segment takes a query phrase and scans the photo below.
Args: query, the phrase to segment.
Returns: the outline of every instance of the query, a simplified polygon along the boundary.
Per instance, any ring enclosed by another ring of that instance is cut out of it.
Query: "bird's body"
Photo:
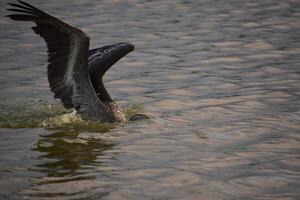
[[[9,3],[15,8],[7,9],[16,13],[7,15],[10,19],[21,21],[32,21],[37,25],[32,28],[35,33],[40,35],[46,42],[48,50],[48,79],[50,88],[53,93],[55,98],[60,98],[65,108],[73,108],[83,117],[92,121],[107,122],[125,122],[125,116],[118,106],[112,99],[103,84],[102,78],[104,74],[111,66],[128,53],[134,50],[134,46],[127,43],[121,43],[110,45],[95,49],[89,50],[89,44],[90,38],[83,32],[75,27],[71,26],[25,2],[18,0],[19,4]]]

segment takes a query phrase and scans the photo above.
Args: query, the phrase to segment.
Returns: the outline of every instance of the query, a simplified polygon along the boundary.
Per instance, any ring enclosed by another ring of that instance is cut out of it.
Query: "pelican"
[[[124,114],[119,107],[113,100],[104,86],[102,79],[106,71],[119,60],[130,52],[134,50],[134,45],[127,43],[120,43],[104,46],[100,48],[89,50],[90,39],[88,35],[79,29],[74,27],[47,13],[25,2],[18,0],[18,3],[9,3],[13,8],[6,9],[14,13],[6,15],[13,20],[22,21],[32,21],[37,25],[32,27],[33,31],[44,39],[47,45],[48,53],[48,63],[47,72],[49,85],[51,90],[54,94],[54,98],[57,98],[61,100],[65,108],[71,108],[75,109],[77,113],[85,119],[95,121],[112,123],[117,122],[126,122]],[[148,118],[145,114],[138,114],[131,117],[132,120]]]

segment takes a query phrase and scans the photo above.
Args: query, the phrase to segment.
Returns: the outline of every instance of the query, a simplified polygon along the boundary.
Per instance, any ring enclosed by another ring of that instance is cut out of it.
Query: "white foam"
[[[41,122],[40,125],[42,127],[54,127],[68,125],[76,123],[82,123],[84,120],[78,115],[77,115],[75,110],[73,110],[73,112],[56,116],[52,117],[49,117]]]

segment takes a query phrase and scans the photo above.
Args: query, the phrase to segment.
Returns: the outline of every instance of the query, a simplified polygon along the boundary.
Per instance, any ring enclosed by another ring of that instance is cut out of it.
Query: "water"
[[[136,50],[123,59],[106,74],[105,83],[112,96],[129,113],[137,107],[150,113],[155,117],[145,121],[112,125],[73,121],[63,124],[46,124],[53,118],[57,119],[66,112],[49,90],[46,75],[46,48],[42,40],[29,29],[31,23],[14,22],[0,17],[0,64],[1,68],[0,83],[1,126],[0,133],[0,199],[196,199],[299,199],[300,193],[300,86],[300,3],[296,0],[277,1],[273,0],[257,1],[219,0],[213,1],[179,0],[147,1],[138,0],[66,1],[47,0],[42,2],[31,0],[31,3],[84,30],[90,34],[92,48],[118,42],[130,42],[136,46]],[[2,9],[7,7],[7,0],[1,0],[1,16],[8,13]]]

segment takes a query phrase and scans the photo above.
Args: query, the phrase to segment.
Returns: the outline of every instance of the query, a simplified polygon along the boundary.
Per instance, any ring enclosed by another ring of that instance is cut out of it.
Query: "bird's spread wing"
[[[111,102],[112,100],[110,96],[103,85],[102,78],[106,71],[114,64],[123,57],[130,52],[134,50],[134,46],[132,44],[126,43],[119,43],[117,44],[104,46],[104,47],[93,49],[89,51],[88,61],[89,65],[89,69],[90,79],[96,93],[99,99],[103,102]]]
[[[37,25],[31,28],[44,39],[47,45],[48,51],[48,80],[50,85],[51,91],[55,94],[55,98],[60,98],[66,108],[73,108],[82,113],[88,115],[88,118],[105,122],[103,114],[106,108],[98,99],[89,79],[87,59],[88,59],[89,37],[79,29],[73,27],[25,2],[18,0],[19,4],[10,3],[10,5],[14,7],[7,10],[16,12],[6,16],[14,20],[23,21],[33,21]]]

